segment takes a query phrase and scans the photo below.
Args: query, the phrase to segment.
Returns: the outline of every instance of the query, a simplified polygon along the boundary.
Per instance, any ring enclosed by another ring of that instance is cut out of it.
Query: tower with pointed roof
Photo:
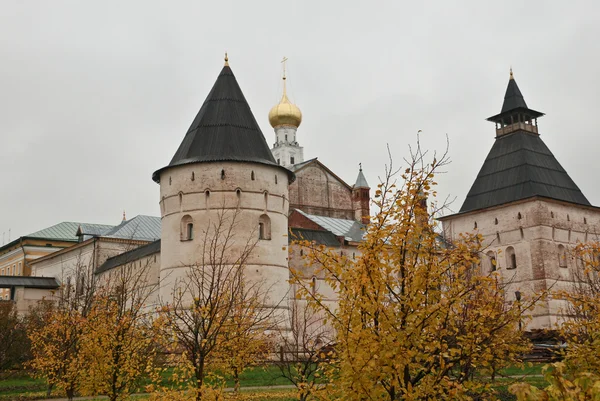
[[[368,224],[370,220],[370,188],[363,173],[362,164],[359,164],[359,172],[355,183],[352,189],[352,197],[355,214],[355,220],[363,223],[364,224]]]
[[[249,280],[260,282],[270,289],[271,301],[278,303],[287,295],[289,274],[287,259],[288,255],[287,246],[288,186],[294,179],[294,174],[276,162],[233,73],[226,57],[225,64],[170,163],[153,174],[153,180],[160,184],[160,207],[162,220],[160,280],[162,297],[167,300],[185,277],[190,266],[200,265],[203,254],[202,244],[208,231],[214,236],[211,226],[224,214],[227,220],[224,224],[231,224],[231,218],[235,213],[234,242],[228,250],[234,264],[235,255],[240,255],[247,240],[257,240],[256,246],[246,262],[246,275]]]
[[[600,209],[592,206],[581,191],[542,140],[538,128],[537,119],[544,114],[528,107],[511,70],[501,112],[487,119],[496,125],[495,141],[461,207],[459,213],[441,218],[445,237],[450,240],[459,240],[461,233],[474,231],[484,236],[484,249],[481,255],[481,268],[484,273],[498,272],[507,284],[507,301],[514,301],[520,297],[527,297],[544,290],[570,289],[580,267],[569,251],[578,242],[584,242],[600,231]],[[561,305],[558,300],[548,299],[535,310],[527,329],[551,328],[561,320]]]
[[[283,66],[283,94],[279,103],[272,107],[269,113],[269,121],[275,132],[276,136],[276,140],[271,151],[277,164],[287,167],[304,162],[303,148],[299,144],[296,137],[298,128],[302,121],[302,114],[299,108],[288,99],[287,92],[287,80],[285,68],[286,57],[282,60]]]

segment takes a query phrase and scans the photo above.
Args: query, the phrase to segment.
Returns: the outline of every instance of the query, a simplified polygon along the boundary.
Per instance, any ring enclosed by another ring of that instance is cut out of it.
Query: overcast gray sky
[[[12,239],[63,221],[118,224],[124,208],[129,218],[139,214],[159,216],[159,187],[151,179],[151,173],[169,162],[222,67],[224,51],[229,52],[230,64],[270,145],[275,137],[266,115],[280,97],[280,59],[287,55],[291,98],[301,109],[305,118],[297,134],[307,159],[315,156],[352,185],[360,161],[373,188],[383,170],[388,142],[398,162],[408,153],[407,145],[415,142],[417,129],[423,130],[422,141],[426,148],[443,150],[448,133],[452,163],[439,181],[439,194],[456,197],[453,208],[458,211],[494,140],[494,125],[484,120],[500,111],[511,65],[529,107],[547,113],[539,122],[542,138],[593,205],[600,205],[597,114],[600,109],[600,3],[596,1],[313,1],[50,1],[0,0],[0,176],[0,233],[12,228]]]

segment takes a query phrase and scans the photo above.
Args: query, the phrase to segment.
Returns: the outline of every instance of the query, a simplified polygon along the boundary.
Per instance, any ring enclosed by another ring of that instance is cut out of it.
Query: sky
[[[443,153],[448,136],[451,163],[438,178],[440,198],[454,199],[449,211],[458,211],[495,139],[494,125],[484,120],[500,111],[511,68],[529,107],[547,114],[538,121],[541,137],[593,205],[600,205],[598,150],[600,143],[595,116],[600,107],[600,3],[593,1],[357,1],[353,0],[253,1],[125,1],[3,0],[0,9],[0,226],[4,242],[22,236],[63,221],[118,224],[125,209],[128,219],[140,214],[159,216],[159,186],[151,180],[152,172],[168,164],[222,68],[224,52],[228,52],[230,65],[269,144],[276,140],[266,116],[281,95],[281,58],[287,57],[289,98],[301,108],[304,117],[296,138],[304,148],[305,159],[316,157],[349,184],[354,183],[361,162],[368,181],[374,188],[384,171],[389,145],[396,166],[400,166],[421,129],[421,147]]]

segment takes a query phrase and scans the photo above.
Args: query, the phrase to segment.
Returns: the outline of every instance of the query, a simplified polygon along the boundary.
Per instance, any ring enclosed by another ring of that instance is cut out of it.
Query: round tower
[[[160,296],[168,301],[185,278],[190,266],[207,266],[206,242],[215,238],[219,241],[224,241],[231,227],[231,237],[226,255],[227,264],[235,264],[243,252],[248,242],[257,244],[244,263],[247,280],[263,285],[269,292],[269,303],[276,305],[287,296],[288,290],[288,186],[294,179],[294,174],[276,163],[246,100],[234,76],[226,58],[224,67],[169,165],[155,172],[152,179],[160,184],[160,205],[162,221],[161,245]],[[215,225],[221,223],[222,231],[217,235]]]

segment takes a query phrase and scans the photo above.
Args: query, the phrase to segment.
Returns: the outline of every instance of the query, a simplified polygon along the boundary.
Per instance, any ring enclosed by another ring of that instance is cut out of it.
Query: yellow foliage
[[[564,363],[556,363],[544,367],[545,372],[544,376],[549,385],[543,390],[537,388],[526,383],[520,383],[512,385],[509,389],[511,393],[516,395],[518,401],[573,401],[600,400],[600,376],[590,373],[585,372],[573,374],[569,374]]]
[[[325,278],[327,285],[337,292],[339,299],[336,310],[330,309],[322,296],[311,289],[299,272],[294,272],[293,283],[300,287],[299,296],[305,299],[311,307],[325,314],[336,333],[336,354],[328,375],[329,379],[324,397],[348,400],[382,399],[395,400],[441,399],[468,400],[471,394],[490,392],[488,387],[474,378],[475,370],[484,375],[515,361],[526,346],[517,328],[527,304],[518,305],[505,303],[503,286],[497,273],[483,276],[478,268],[481,237],[467,234],[457,243],[447,244],[437,232],[436,223],[427,209],[427,202],[435,194],[432,190],[434,171],[445,162],[445,157],[431,164],[424,163],[419,149],[410,167],[404,172],[402,184],[395,187],[391,173],[377,191],[380,196],[373,202],[379,211],[367,228],[355,261],[323,247],[304,242],[306,259],[315,269],[314,275]]]

